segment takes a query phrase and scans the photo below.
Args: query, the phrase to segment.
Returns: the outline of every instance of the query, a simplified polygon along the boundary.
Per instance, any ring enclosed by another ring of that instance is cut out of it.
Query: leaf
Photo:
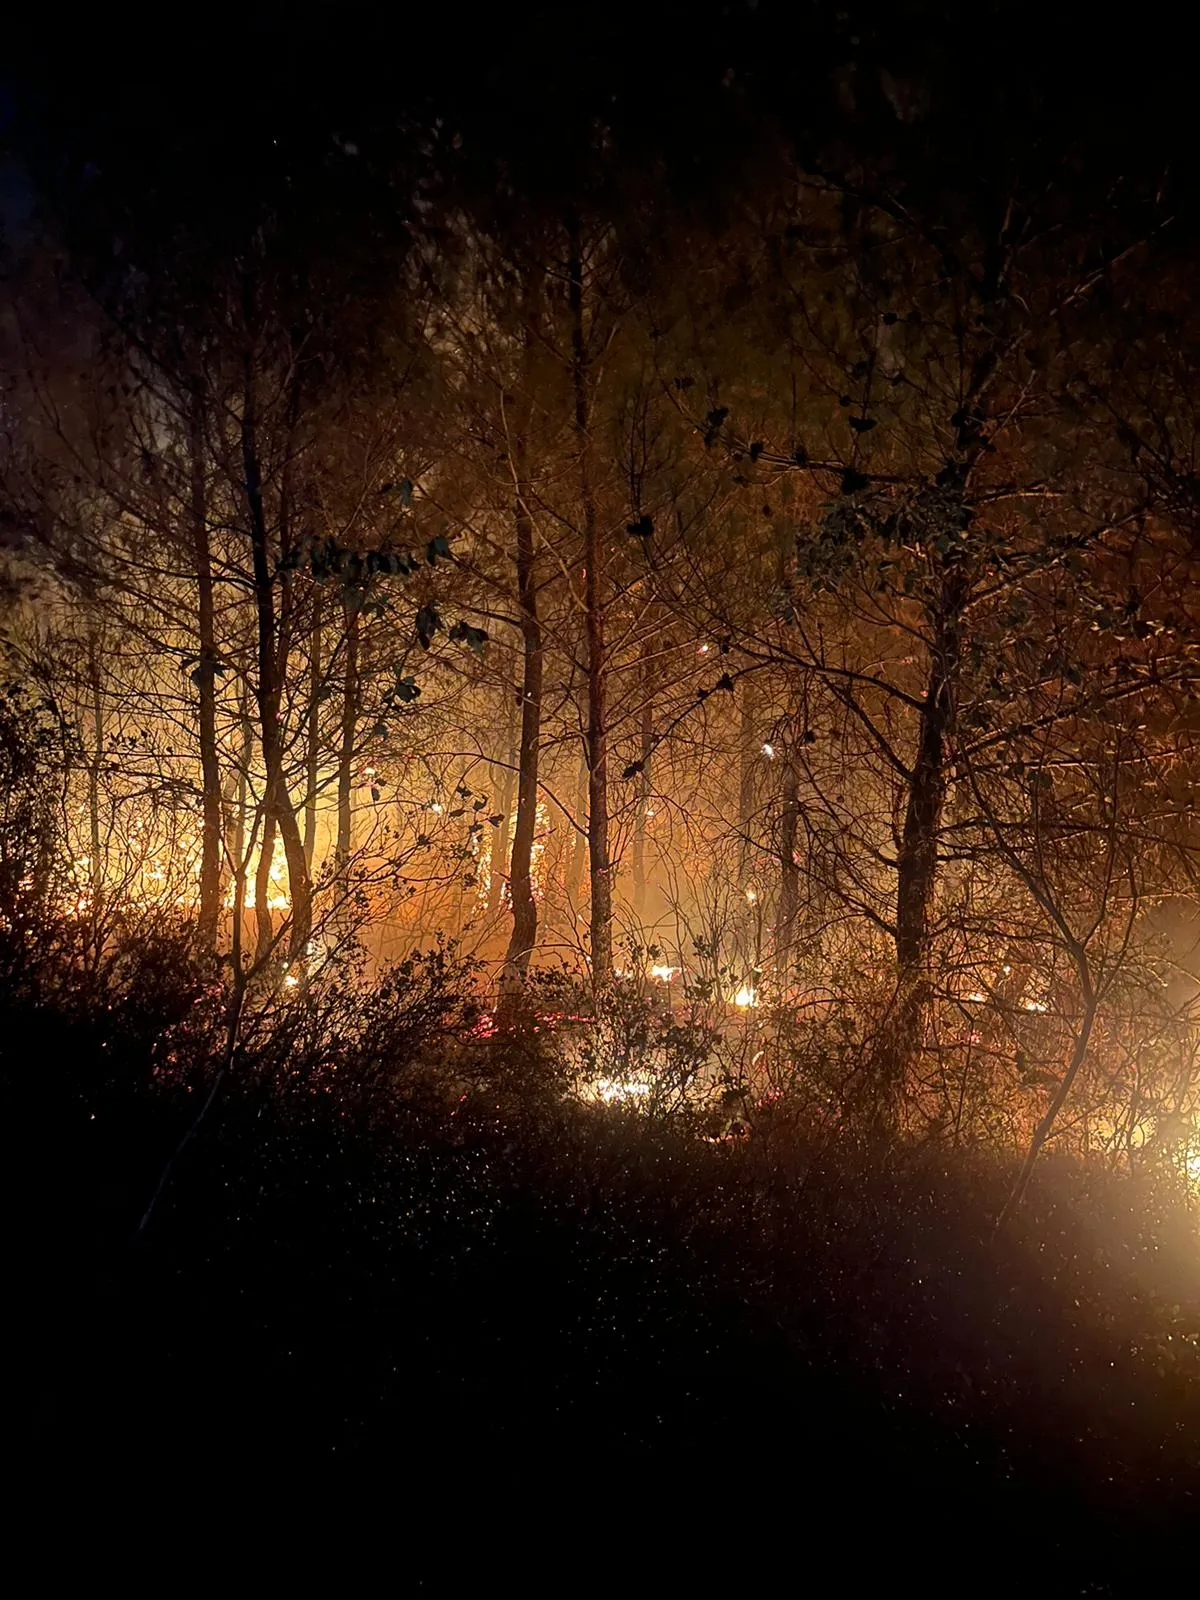
[[[421,695],[421,688],[411,675],[397,678],[394,688],[394,694],[402,703],[409,704],[416,700]]]
[[[440,615],[432,604],[428,604],[421,607],[417,614],[415,621],[419,640],[423,648],[428,650],[435,635],[443,625]]]
[[[638,520],[627,525],[627,533],[641,539],[647,539],[651,537],[653,532],[653,521],[649,515],[643,515]]]
[[[438,559],[451,560],[451,552],[448,540],[445,535],[438,535],[429,542],[427,549],[427,559],[430,566],[435,565]]]
[[[877,425],[876,419],[864,417],[853,417],[849,419],[850,428],[858,434],[864,434],[874,429]]]
[[[748,454],[752,463],[756,463],[762,454],[764,448],[764,444],[762,440],[757,440],[750,443]]]
[[[453,625],[449,635],[450,639],[455,642],[465,642],[470,649],[477,655],[481,655],[488,638],[486,630],[472,626],[461,619]]]
[[[851,466],[844,470],[841,486],[841,492],[846,495],[854,494],[868,487],[871,480]]]

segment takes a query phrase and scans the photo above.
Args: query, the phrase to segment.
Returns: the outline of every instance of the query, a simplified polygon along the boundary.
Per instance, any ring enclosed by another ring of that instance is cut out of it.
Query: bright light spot
[[[442,815],[444,812],[444,808],[442,804],[436,801],[431,804],[429,808],[432,813],[436,815]]]
[[[699,646],[698,653],[703,656],[708,654],[711,649],[711,645],[704,643]]]
[[[645,814],[647,818],[653,818],[656,814],[654,806],[647,806]]]
[[[770,743],[763,743],[761,747],[761,751],[764,757],[768,759],[774,759],[776,752],[775,747]]]
[[[589,1087],[593,1098],[609,1105],[622,1103],[628,1100],[637,1100],[648,1096],[651,1091],[651,1084],[645,1079],[615,1080],[600,1077]]]
[[[289,988],[294,988],[299,985],[300,979],[296,976],[292,974],[287,974],[284,980],[285,986]]]
[[[965,996],[968,1002],[977,1004],[986,1003],[988,997],[983,991],[974,991]]]
[[[651,967],[651,977],[665,983],[670,983],[680,971],[679,967],[662,964],[656,964]]]
[[[745,890],[745,899],[751,904],[756,903],[758,898],[757,891],[752,887]]]
[[[743,985],[734,996],[733,1003],[740,1008],[755,1007],[758,1003],[756,991],[748,985]]]
[[[272,857],[268,877],[267,907],[271,910],[287,910],[290,906],[290,897],[286,877],[286,861],[277,851]],[[257,850],[246,868],[243,895],[243,909],[252,911],[256,907],[258,871],[261,859],[261,850]],[[237,884],[235,880],[230,883],[226,898],[226,906],[232,909],[236,902]]]
[[[1028,1012],[1043,1014],[1049,1010],[1048,1004],[1037,1000],[1028,999],[1021,1002],[1022,1009]]]

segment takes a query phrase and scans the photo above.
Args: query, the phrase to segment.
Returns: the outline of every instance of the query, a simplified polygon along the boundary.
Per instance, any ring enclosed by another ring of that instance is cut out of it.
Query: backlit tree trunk
[[[222,799],[216,724],[216,658],[213,578],[206,498],[203,400],[198,393],[192,399],[190,413],[190,509],[196,579],[199,659],[196,671],[198,694],[198,736],[201,771],[202,809],[198,928],[199,938],[208,945],[215,944],[220,906]]]
[[[529,964],[537,935],[537,909],[532,880],[532,856],[536,827],[544,668],[543,641],[537,602],[534,530],[527,503],[525,478],[526,444],[523,427],[513,447],[516,476],[515,526],[517,583],[523,655],[517,805],[509,877],[513,921],[501,982],[511,989],[518,985]]]
[[[948,742],[953,733],[963,611],[968,591],[966,575],[954,566],[944,573],[938,600],[932,616],[926,689],[920,712],[916,753],[909,784],[901,844],[898,854],[896,915],[897,995],[884,1056],[892,1088],[901,1083],[921,1043],[930,992],[929,962],[932,914],[937,888],[940,830],[947,789]]]
[[[360,617],[359,596],[352,592],[346,595],[344,613],[344,654],[341,719],[337,771],[337,831],[335,855],[336,870],[343,887],[346,871],[351,857],[353,812],[352,808],[353,768],[360,700],[359,659]]]
[[[287,865],[291,906],[290,961],[303,955],[310,937],[312,922],[311,883],[299,826],[286,781],[280,714],[283,688],[275,602],[274,583],[257,436],[258,421],[254,354],[248,351],[245,361],[241,444],[252,553],[257,630],[257,697],[265,778],[264,806],[268,826],[273,819],[282,841]]]
[[[585,739],[588,771],[588,846],[590,885],[590,953],[593,985],[599,989],[608,985],[612,968],[612,869],[610,855],[607,772],[607,661],[605,635],[604,554],[590,465],[591,460],[588,345],[584,315],[583,265],[578,224],[571,225],[568,283],[571,329],[574,418],[584,539],[587,708]]]
[[[311,875],[314,858],[320,766],[320,719],[322,680],[322,628],[323,590],[319,585],[314,587],[309,652],[309,699],[307,711],[305,786],[303,809],[304,821],[304,854]]]
[[[778,844],[780,872],[775,934],[775,959],[777,980],[786,985],[789,973],[799,899],[799,869],[796,858],[800,814],[799,795],[799,775],[790,742],[783,751]]]
[[[633,907],[639,925],[644,920],[646,897],[646,827],[651,794],[651,765],[653,748],[654,712],[652,689],[651,641],[647,638],[642,645],[640,669],[641,706],[639,720],[639,769],[632,853]]]

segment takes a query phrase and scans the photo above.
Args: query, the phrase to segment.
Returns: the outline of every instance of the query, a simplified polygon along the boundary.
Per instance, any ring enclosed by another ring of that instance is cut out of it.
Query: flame
[[[651,1084],[644,1079],[616,1080],[602,1077],[595,1080],[586,1087],[586,1092],[589,1097],[608,1105],[619,1104],[629,1100],[636,1101],[651,1094]]]
[[[275,854],[272,858],[269,871],[267,906],[269,910],[286,910],[290,908],[290,898],[286,877],[286,864],[281,855]],[[261,859],[261,850],[257,850],[246,871],[243,908],[250,911],[256,907],[256,884],[258,869]],[[230,884],[226,897],[226,907],[231,909],[235,906],[237,885],[235,881]]]

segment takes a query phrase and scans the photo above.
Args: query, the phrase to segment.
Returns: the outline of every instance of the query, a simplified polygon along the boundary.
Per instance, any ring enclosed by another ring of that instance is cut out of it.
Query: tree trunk
[[[274,926],[272,909],[270,905],[271,891],[270,887],[275,843],[276,827],[274,813],[268,808],[263,813],[261,846],[255,881],[256,961],[261,962],[268,958],[274,939]]]
[[[517,480],[515,515],[517,585],[523,653],[517,807],[509,875],[512,910],[512,928],[501,981],[503,990],[516,991],[529,965],[537,935],[537,906],[533,891],[532,860],[537,810],[544,665],[542,633],[537,601],[534,532],[525,493],[525,438],[519,434],[514,451]]]
[[[585,828],[575,832],[566,872],[565,888],[568,905],[573,913],[582,878],[587,846],[587,832]],[[574,814],[577,822],[583,817],[588,794],[588,768],[585,750],[580,760],[574,802]]]
[[[607,780],[607,663],[605,635],[604,553],[590,469],[589,360],[584,321],[583,268],[579,227],[573,220],[570,226],[571,257],[567,267],[571,328],[574,417],[584,538],[587,713],[585,741],[588,771],[588,846],[590,885],[590,950],[593,987],[600,990],[609,984],[612,970],[612,869],[610,854]]]
[[[644,919],[646,900],[646,824],[651,795],[651,766],[653,747],[654,713],[652,690],[651,643],[648,638],[642,645],[640,669],[640,686],[641,698],[639,740],[639,769],[632,851],[633,907],[639,927]]]
[[[251,695],[249,681],[243,681],[239,698],[239,724],[241,732],[241,745],[237,763],[236,792],[231,809],[228,838],[228,853],[232,867],[235,910],[232,939],[234,947],[240,951],[244,931],[240,923],[244,916],[247,860],[247,819],[249,799],[249,778],[254,746],[254,727],[251,715]]]
[[[933,614],[926,695],[920,713],[916,756],[909,784],[903,834],[897,861],[896,942],[898,982],[896,1004],[891,1020],[891,1038],[885,1053],[891,1088],[900,1086],[921,1044],[930,991],[928,967],[931,917],[937,886],[939,835],[947,788],[947,746],[953,731],[961,642],[962,613],[967,594],[966,575],[956,566],[944,574],[937,606]]]
[[[291,932],[288,960],[295,961],[305,953],[312,927],[311,885],[299,826],[286,781],[280,714],[282,695],[282,665],[279,658],[273,576],[257,439],[256,385],[253,353],[246,353],[241,441],[251,540],[257,623],[257,696],[265,777],[265,829],[273,818],[283,844],[288,873],[291,907]]]
[[[190,506],[196,579],[199,658],[196,674],[198,693],[198,730],[202,793],[201,853],[199,872],[198,936],[209,947],[216,943],[221,894],[222,792],[216,728],[216,658],[213,573],[207,517],[203,402],[199,392],[192,397],[190,413]]]
[[[780,872],[775,934],[775,964],[777,981],[782,985],[787,984],[799,901],[799,870],[796,860],[800,808],[799,801],[799,776],[790,741],[782,753],[782,784],[778,844]]]
[[[500,907],[510,859],[517,777],[520,761],[520,747],[518,731],[521,691],[510,692],[507,683],[505,689],[506,713],[502,747],[504,764],[501,769],[497,799],[497,810],[501,817],[493,835],[486,911],[489,917],[494,916]]]
[[[335,857],[336,871],[343,890],[352,848],[352,808],[353,766],[358,722],[360,693],[359,676],[360,598],[355,591],[346,595],[344,609],[345,649],[341,720],[337,774],[337,833]]]
[[[1024,1196],[1039,1156],[1068,1097],[1074,1082],[1085,1061],[1098,1006],[1098,999],[1091,982],[1085,972],[1082,986],[1084,1009],[1070,1061],[1045,1113],[1036,1128],[1013,1189],[999,1215],[996,1226],[1001,1228],[1016,1210]]]
[[[315,585],[313,592],[313,611],[310,632],[309,671],[309,701],[307,709],[305,788],[303,807],[304,823],[304,853],[310,875],[313,869],[317,815],[317,806],[320,766],[320,714],[321,702],[323,589]]]
[[[752,681],[747,677],[742,680],[739,725],[739,793],[738,797],[739,867],[739,886],[744,889],[749,887],[746,882],[751,855],[750,848],[750,827],[754,812],[755,786],[757,763],[761,753],[756,736],[756,721]]]
[[[105,727],[99,637],[94,621],[88,631],[88,667],[93,743],[88,768],[89,862],[89,883],[91,894],[91,916],[97,920],[102,908],[103,886],[100,805],[100,779],[104,761]]]

